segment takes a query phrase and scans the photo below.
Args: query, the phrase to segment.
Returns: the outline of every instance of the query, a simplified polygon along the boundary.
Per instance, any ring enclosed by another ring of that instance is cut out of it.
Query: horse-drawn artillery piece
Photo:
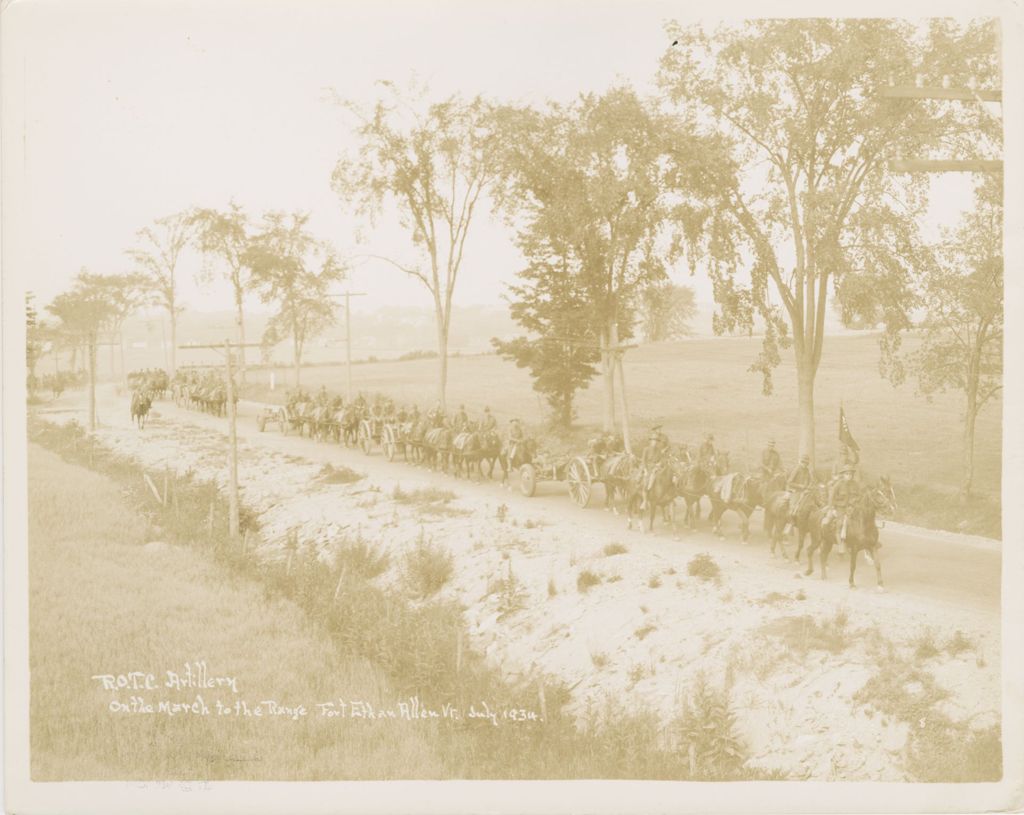
[[[520,490],[526,497],[533,497],[538,483],[544,481],[566,482],[571,499],[583,509],[589,505],[595,483],[604,483],[598,461],[591,455],[565,455],[554,457],[544,455],[520,466]]]
[[[264,432],[268,424],[277,424],[280,432],[287,433],[287,428],[288,420],[285,408],[280,406],[263,406],[259,411],[256,417],[256,423],[259,431]]]

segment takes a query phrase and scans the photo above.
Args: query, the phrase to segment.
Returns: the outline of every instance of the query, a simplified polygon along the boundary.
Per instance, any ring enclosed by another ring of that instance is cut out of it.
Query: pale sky
[[[23,186],[12,197],[24,211],[17,236],[4,236],[18,247],[41,306],[50,301],[83,266],[101,274],[132,270],[123,250],[132,245],[134,232],[158,217],[195,205],[222,206],[232,198],[255,214],[266,209],[309,210],[313,230],[345,253],[356,252],[355,221],[345,213],[330,186],[330,174],[342,149],[352,145],[341,111],[326,99],[329,87],[348,98],[371,102],[380,78],[405,84],[413,74],[429,83],[435,95],[483,93],[498,100],[540,103],[549,98],[567,100],[584,91],[603,91],[618,80],[630,81],[641,93],[651,92],[658,61],[666,46],[663,21],[698,11],[679,3],[651,2],[388,3],[316,2],[65,2],[22,0],[5,12],[5,24],[17,23],[17,47],[5,50],[5,136],[17,135],[9,161],[25,150]],[[472,230],[455,302],[464,305],[496,302],[521,264],[507,230],[484,210]],[[355,270],[352,286],[370,294],[357,302],[361,310],[388,304],[429,305],[423,286],[385,265],[371,262]],[[199,290],[192,280],[199,259],[190,255],[181,268],[182,299],[189,309],[230,308],[227,287]],[[937,220],[950,220],[965,197],[966,177],[949,177],[937,198]],[[408,255],[408,236],[384,229],[372,241]],[[710,299],[705,280],[694,277],[700,299]]]

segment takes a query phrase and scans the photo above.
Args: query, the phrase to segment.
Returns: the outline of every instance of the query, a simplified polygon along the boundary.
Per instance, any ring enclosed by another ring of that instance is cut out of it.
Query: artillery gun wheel
[[[566,478],[572,500],[582,508],[587,507],[590,501],[592,490],[592,484],[590,471],[584,459],[578,457],[570,461],[566,470]]]

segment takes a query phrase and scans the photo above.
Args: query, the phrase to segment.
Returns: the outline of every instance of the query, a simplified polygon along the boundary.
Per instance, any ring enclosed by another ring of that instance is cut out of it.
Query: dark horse
[[[846,546],[850,556],[849,587],[855,589],[855,574],[858,556],[862,550],[874,564],[876,572],[876,589],[880,591],[884,589],[880,551],[879,532],[876,519],[877,512],[881,509],[892,511],[896,508],[894,492],[888,478],[882,478],[876,486],[864,490],[851,506],[847,520]],[[813,574],[813,555],[816,549],[821,549],[820,558],[821,578],[826,580],[828,557],[833,547],[838,541],[840,521],[837,517],[822,523],[828,508],[819,508],[812,512],[810,518],[811,545],[808,549],[808,566],[805,575]]]
[[[464,431],[455,435],[451,442],[451,457],[453,473],[457,478],[463,471],[468,479],[471,468],[475,463],[479,468],[480,452],[482,445],[481,434],[477,431]]]
[[[665,463],[656,467],[652,477],[646,477],[640,472],[636,473],[631,483],[631,487],[627,495],[627,527],[632,530],[633,516],[638,515],[643,528],[644,513],[647,519],[646,531],[652,531],[655,515],[658,509],[662,510],[665,520],[670,521],[675,531],[675,499],[677,495],[677,486],[674,472],[669,464]],[[643,513],[640,508],[646,497],[646,507]]]
[[[673,466],[675,473],[676,492],[683,499],[685,507],[684,524],[691,531],[696,531],[696,524],[700,517],[700,500],[707,492],[713,475],[698,463],[677,462]]]
[[[618,451],[595,460],[595,467],[597,471],[597,479],[603,483],[605,488],[605,510],[611,510],[618,514],[618,510],[614,503],[616,494],[620,494],[626,498],[628,514],[628,506],[631,496],[636,489],[636,481],[640,473],[639,467],[636,457],[628,452]]]
[[[452,439],[452,431],[445,426],[428,430],[424,436],[421,449],[423,453],[423,462],[436,470],[438,468],[447,473]]]
[[[137,423],[139,430],[143,429],[153,400],[152,394],[148,391],[136,390],[133,393],[131,403],[131,416],[133,423]]]
[[[781,549],[783,559],[788,559],[785,542],[787,532],[790,527],[797,531],[797,549],[794,559],[799,561],[804,539],[808,533],[808,520],[812,511],[824,504],[823,485],[817,487],[809,489],[802,495],[793,491],[773,489],[765,498],[764,511],[764,530],[771,542],[770,554],[774,557],[777,549]]]

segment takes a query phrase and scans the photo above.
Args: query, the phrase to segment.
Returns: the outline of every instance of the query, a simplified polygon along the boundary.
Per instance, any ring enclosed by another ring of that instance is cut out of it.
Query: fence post
[[[346,576],[347,566],[348,565],[344,565],[341,570],[338,582],[335,590],[333,596],[334,601],[337,601],[339,594]]]

